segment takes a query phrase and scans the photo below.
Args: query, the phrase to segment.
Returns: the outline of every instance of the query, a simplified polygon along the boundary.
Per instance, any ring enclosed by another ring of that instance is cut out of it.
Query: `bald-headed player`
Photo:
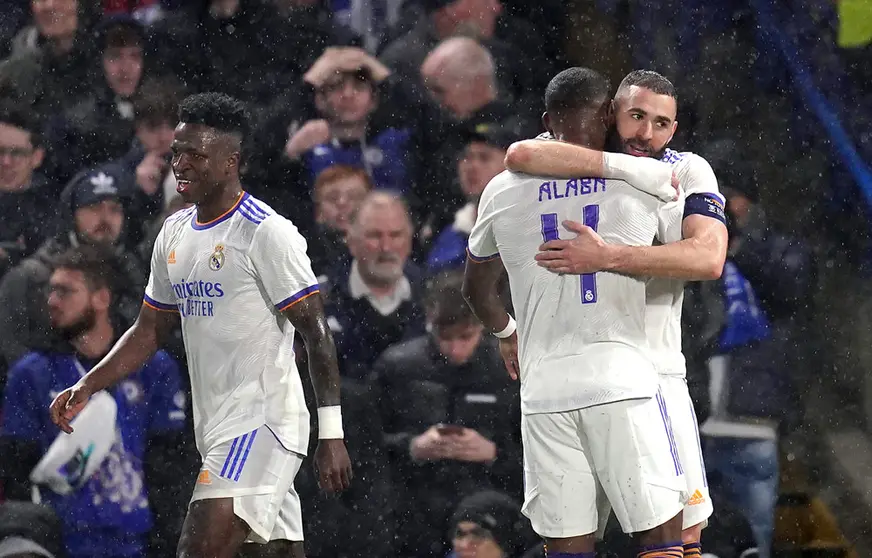
[[[138,369],[157,350],[166,333],[181,319],[192,389],[195,440],[203,461],[177,549],[179,558],[235,558],[245,542],[244,556],[304,557],[300,500],[292,485],[308,447],[309,419],[293,347],[295,332],[301,333],[307,347],[311,378],[318,403],[319,443],[315,457],[322,489],[340,492],[349,485],[352,470],[343,440],[338,369],[335,350],[315,278],[306,253],[306,243],[293,224],[242,189],[239,176],[241,144],[249,125],[245,105],[226,95],[207,93],[190,96],[181,103],[172,148],[178,194],[195,207],[172,214],[165,222],[155,242],[148,285],[138,319],[102,361],[73,386],[60,394],[51,405],[51,419],[65,431],[71,433],[70,421],[84,408],[90,396]]]
[[[647,284],[646,328],[661,379],[661,392],[668,407],[690,497],[683,512],[683,539],[685,557],[701,556],[700,540],[702,528],[713,509],[709,494],[695,414],[687,386],[685,362],[681,349],[681,317],[685,281],[717,279],[722,273],[728,240],[724,211],[724,200],[719,192],[716,178],[709,164],[694,153],[672,151],[668,146],[677,128],[677,97],[673,83],[654,71],[634,71],[627,75],[616,91],[612,106],[615,119],[615,148],[627,154],[662,161],[663,166],[671,166],[681,184],[682,222],[670,230],[662,246],[622,246],[606,241],[594,230],[573,219],[565,224],[577,237],[545,243],[536,258],[540,265],[556,273],[584,274],[601,271],[609,271],[653,278]],[[527,140],[511,146],[505,162],[510,170],[560,177],[603,176],[603,153],[567,143],[551,141]]]

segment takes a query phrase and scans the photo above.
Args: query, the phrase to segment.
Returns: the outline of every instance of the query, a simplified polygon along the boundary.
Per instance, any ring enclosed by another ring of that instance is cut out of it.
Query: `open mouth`
[[[177,184],[176,189],[177,193],[183,193],[187,191],[190,187],[192,183],[192,180],[181,179],[177,179]]]
[[[649,156],[651,152],[647,149],[643,149],[630,145],[627,148],[628,154],[639,157],[640,156]]]

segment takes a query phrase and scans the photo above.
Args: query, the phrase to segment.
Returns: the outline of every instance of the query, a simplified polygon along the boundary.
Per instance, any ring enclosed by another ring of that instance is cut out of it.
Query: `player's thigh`
[[[250,543],[243,545],[242,551],[238,554],[239,558],[305,558],[304,546],[302,541],[275,540],[265,544],[260,544]]]
[[[192,498],[192,502],[218,498],[230,498],[235,515],[247,524],[250,529],[247,541],[265,543],[274,540],[302,541],[302,524],[299,498],[293,487],[293,481],[302,463],[302,456],[286,450],[267,427],[263,426],[220,445],[207,453]]]
[[[676,448],[669,424],[669,417],[659,393],[657,397],[604,404],[582,410],[582,423],[597,477],[623,530],[628,533],[647,531],[664,523],[681,512],[686,498],[686,486]]]
[[[660,383],[661,394],[668,410],[679,458],[683,469],[687,487],[688,500],[684,510],[683,529],[689,528],[706,521],[714,513],[708,487],[695,410],[685,379],[679,376],[663,376]]]
[[[522,415],[522,434],[523,446],[525,499],[522,511],[529,518],[536,533],[545,538],[559,539],[587,535],[595,532],[597,527],[597,495],[598,487],[580,428],[578,410],[569,412],[528,415]]]

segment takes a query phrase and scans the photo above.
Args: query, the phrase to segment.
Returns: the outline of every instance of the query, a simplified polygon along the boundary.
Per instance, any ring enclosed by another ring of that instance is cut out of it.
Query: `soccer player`
[[[622,152],[637,156],[658,159],[673,166],[683,191],[683,218],[681,226],[670,229],[663,246],[623,246],[605,242],[596,231],[577,222],[565,223],[566,228],[578,234],[576,238],[545,243],[536,258],[542,266],[556,273],[584,274],[605,271],[653,277],[648,283],[646,327],[661,379],[661,391],[668,407],[690,498],[684,511],[682,539],[687,557],[701,556],[700,539],[702,527],[713,510],[707,485],[695,414],[686,383],[685,361],[681,351],[681,315],[685,280],[717,280],[723,268],[728,240],[724,211],[724,200],[719,192],[716,178],[710,166],[703,158],[688,152],[679,153],[666,148],[676,130],[677,97],[672,83],[660,74],[650,71],[634,71],[626,76],[616,92],[613,105],[617,136]],[[602,153],[565,143],[529,140],[515,144],[509,151],[506,164],[510,170],[562,177],[600,174]]]
[[[239,175],[241,144],[249,126],[245,105],[226,95],[206,93],[188,97],[181,103],[172,146],[172,166],[182,198],[195,206],[168,217],[154,244],[150,276],[139,317],[109,354],[77,383],[57,396],[51,405],[52,420],[66,432],[71,432],[70,421],[82,410],[91,395],[112,385],[138,368],[158,349],[165,334],[181,319],[192,386],[195,438],[203,461],[178,546],[179,558],[235,557],[245,542],[260,543],[264,546],[245,545],[245,555],[304,557],[300,503],[292,483],[308,447],[309,419],[293,348],[295,331],[302,335],[309,355],[310,373],[318,403],[319,443],[315,457],[321,488],[334,493],[350,486],[351,467],[343,439],[336,354],[304,240],[293,224],[242,190]]]
[[[606,272],[579,277],[553,274],[535,264],[534,257],[541,243],[561,236],[560,220],[578,216],[612,242],[638,246],[650,245],[672,223],[681,222],[676,203],[667,204],[621,181],[586,178],[559,180],[505,172],[492,179],[481,196],[477,221],[469,239],[464,288],[466,299],[484,325],[500,339],[501,351],[514,374],[520,371],[525,482],[524,512],[538,534],[545,538],[549,558],[592,558],[599,521],[598,507],[607,497],[625,532],[638,534],[642,557],[681,557],[681,512],[686,498],[684,481],[671,434],[667,410],[658,391],[658,376],[648,353],[645,329],[645,280]],[[600,74],[584,68],[570,68],[554,77],[545,91],[545,126],[558,140],[602,148],[610,121],[609,84]],[[508,273],[518,324],[504,309],[496,290],[504,266]]]

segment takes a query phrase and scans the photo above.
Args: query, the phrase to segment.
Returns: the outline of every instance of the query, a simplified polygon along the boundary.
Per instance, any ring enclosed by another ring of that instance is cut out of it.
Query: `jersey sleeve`
[[[467,251],[469,258],[474,261],[481,262],[493,259],[499,256],[499,252],[493,230],[493,224],[495,215],[493,195],[488,192],[486,187],[479,202],[477,218],[469,237]]]
[[[150,386],[149,409],[149,432],[156,433],[183,429],[185,425],[187,398],[182,388],[179,367],[173,358],[161,351],[157,353],[150,363],[149,370],[153,378]]]
[[[719,191],[717,179],[709,163],[705,159],[691,153],[679,162],[676,169],[677,176],[686,196],[683,218],[692,215],[704,215],[726,223],[725,208],[725,200]]]
[[[288,220],[276,215],[265,220],[258,227],[249,250],[249,256],[271,302],[277,311],[284,311],[304,298],[319,292],[319,284],[313,272],[307,252],[307,243],[294,225]]]
[[[166,250],[166,237],[167,223],[165,222],[157,236],[152,252],[150,273],[143,300],[144,304],[156,310],[172,312],[178,312],[175,294],[169,277],[168,264],[169,255]]]
[[[656,240],[663,244],[680,241],[682,238],[683,204],[679,201],[661,204],[657,212],[658,220],[658,231],[656,236]]]

